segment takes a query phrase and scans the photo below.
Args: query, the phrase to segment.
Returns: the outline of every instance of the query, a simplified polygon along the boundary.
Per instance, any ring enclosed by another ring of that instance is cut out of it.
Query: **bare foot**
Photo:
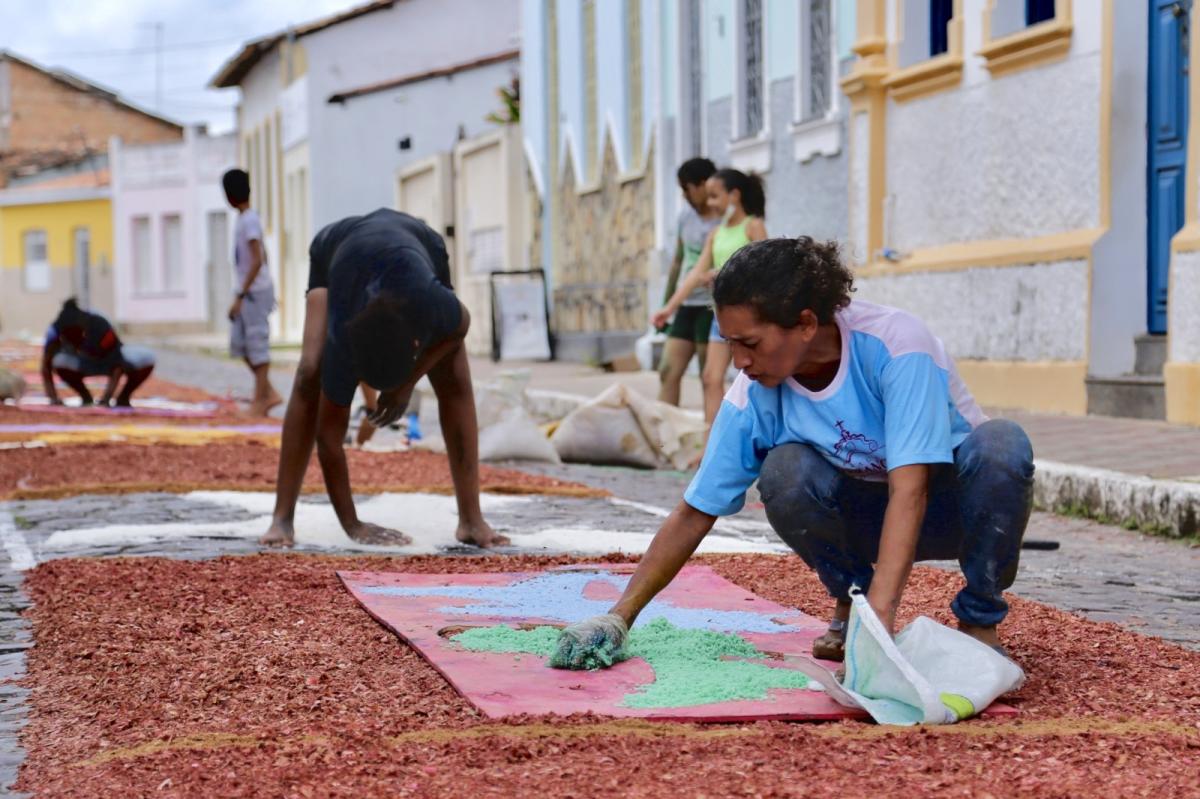
[[[266,400],[267,401],[256,400],[252,402],[247,412],[247,415],[257,417],[268,417],[271,409],[281,404],[283,400],[277,394],[273,394],[273,397]]]
[[[959,622],[958,629],[962,632],[991,647],[1004,649],[995,626],[985,627],[981,627],[969,625]]]
[[[274,521],[266,534],[259,538],[258,544],[269,547],[292,547],[294,544],[294,530],[291,524],[278,521]]]
[[[511,545],[511,541],[508,537],[498,534],[484,521],[473,525],[467,524],[460,524],[456,531],[456,540],[462,543],[474,545],[483,548],[488,548]]]
[[[412,543],[412,539],[404,533],[367,522],[360,521],[346,529],[347,535],[356,542],[370,545],[387,546],[405,546]]]

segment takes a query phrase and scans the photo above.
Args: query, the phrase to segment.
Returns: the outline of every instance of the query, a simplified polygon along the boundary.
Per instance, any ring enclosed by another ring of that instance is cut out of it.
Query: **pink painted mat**
[[[640,708],[623,706],[623,699],[654,679],[654,671],[643,659],[631,659],[599,672],[552,670],[539,655],[471,652],[448,639],[467,627],[562,625],[608,610],[634,567],[615,566],[600,569],[575,567],[544,572],[485,574],[431,574],[337,572],[344,585],[370,615],[414,647],[463,697],[491,719],[518,714],[566,714],[590,712],[608,716],[688,721],[733,722],[760,720],[826,720],[867,717],[865,712],[840,706],[823,692],[806,689],[772,689],[766,699],[729,701],[684,707]],[[776,668],[798,668],[795,658],[833,670],[840,664],[810,659],[812,641],[826,630],[824,622],[757,596],[728,581],[706,566],[686,566],[639,618],[639,625],[661,614],[677,625],[735,632],[771,657],[758,661]],[[1016,713],[1010,708],[993,705],[987,715]]]

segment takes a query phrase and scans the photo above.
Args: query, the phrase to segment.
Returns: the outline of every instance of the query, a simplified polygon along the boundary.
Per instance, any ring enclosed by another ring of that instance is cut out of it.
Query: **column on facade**
[[[884,233],[886,88],[884,84],[888,72],[885,0],[860,0],[857,4],[857,24],[858,38],[852,50],[859,56],[851,71],[841,81],[842,90],[850,102],[849,136],[850,140],[850,242],[853,249],[853,258],[862,264],[872,262],[882,247]]]

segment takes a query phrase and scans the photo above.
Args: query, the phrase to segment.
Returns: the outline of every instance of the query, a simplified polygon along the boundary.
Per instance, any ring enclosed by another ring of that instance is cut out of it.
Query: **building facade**
[[[519,23],[517,0],[375,0],[342,13],[247,43],[212,79],[213,87],[239,87],[239,155],[252,180],[252,203],[262,215],[268,257],[279,295],[278,333],[297,341],[302,330],[309,241],[321,227],[348,215],[365,213],[395,203],[397,172],[419,161],[450,150],[457,141],[495,127],[484,118],[501,107],[495,91],[509,84],[516,70]]]
[[[41,334],[66,298],[75,296],[80,304],[110,315],[114,309],[115,264],[113,260],[110,175],[106,149],[111,135],[123,135],[136,142],[178,141],[182,136],[182,126],[129,103],[111,91],[68,72],[43,67],[11,52],[0,50],[0,326],[6,334]]]
[[[182,136],[182,126],[127,102],[113,92],[66,71],[43,67],[12,52],[0,50],[0,187],[4,187],[12,178],[76,161],[87,154],[103,152],[111,136],[118,135],[137,143],[179,140]]]
[[[1194,310],[1200,306],[1200,81],[1188,81],[1186,61],[1160,65],[1161,72],[1151,74],[1152,124],[1167,135],[1160,136],[1155,160],[1163,166],[1149,174],[1166,172],[1179,180],[1184,226],[1171,238],[1167,284],[1166,326],[1169,333],[1169,344],[1164,372],[1166,415],[1169,421],[1200,425],[1200,319]],[[1155,46],[1186,59],[1187,53],[1200,52],[1200,34],[1193,18],[1189,28],[1175,13],[1174,3],[1152,2],[1151,38]],[[1153,93],[1156,81],[1169,76],[1164,87],[1167,98],[1188,98],[1165,103]],[[1171,132],[1184,143],[1182,153],[1170,151],[1171,145],[1179,145],[1168,137]],[[1187,37],[1186,49],[1172,49],[1172,38]]]
[[[1184,220],[1188,143],[1187,4],[1067,0],[971,0],[913,2],[858,0],[857,61],[841,83],[850,100],[849,243],[858,258],[858,296],[907,308],[926,319],[946,343],[977,398],[991,405],[1080,414],[1090,412],[1183,419],[1181,391],[1165,384],[1163,366],[1168,341],[1176,375],[1188,375],[1196,352],[1174,294],[1187,298],[1187,236],[1175,236]],[[1171,242],[1177,254],[1168,303]]]
[[[550,267],[552,316],[559,358],[603,362],[628,353],[662,299],[666,273],[675,246],[675,224],[683,200],[674,173],[681,162],[696,155],[764,177],[767,189],[767,225],[772,234],[843,239],[847,228],[846,108],[836,79],[849,60],[855,20],[852,1],[842,0],[644,0],[604,3],[585,0],[524,0],[522,22],[522,116],[531,178],[539,200],[540,233],[533,247]]]
[[[235,133],[213,138],[189,128],[182,142],[128,145],[114,138],[109,147],[112,182],[113,235],[116,261],[121,267],[115,274],[114,320],[131,333],[162,334],[227,329],[226,313],[234,293],[232,271],[233,230],[236,214],[226,202],[221,182],[223,173],[237,164],[237,142]]]
[[[101,157],[95,157],[95,169],[65,173],[41,173],[40,179],[26,178],[19,184],[0,189],[0,336],[39,336],[54,318],[64,300],[75,296],[80,304],[108,316],[113,312],[114,264],[113,260],[111,196],[108,171]]]

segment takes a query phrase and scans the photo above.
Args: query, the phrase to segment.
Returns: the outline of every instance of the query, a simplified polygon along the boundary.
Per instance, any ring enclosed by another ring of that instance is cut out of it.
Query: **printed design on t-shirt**
[[[880,443],[860,433],[853,433],[847,430],[842,419],[835,423],[841,437],[833,448],[834,453],[845,467],[846,471],[861,474],[887,474],[886,462],[873,454],[880,449]]]

